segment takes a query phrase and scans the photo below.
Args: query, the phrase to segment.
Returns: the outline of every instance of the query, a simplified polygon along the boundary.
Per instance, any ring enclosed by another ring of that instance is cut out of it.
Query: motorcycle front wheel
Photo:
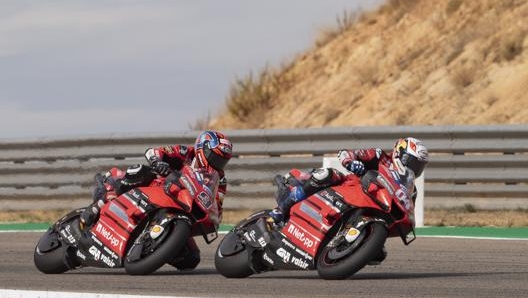
[[[180,219],[181,220],[175,220],[175,222],[162,232],[166,235],[161,235],[155,239],[148,237],[144,240],[141,247],[140,258],[136,260],[130,260],[129,256],[125,257],[124,266],[127,273],[131,275],[149,275],[173,259],[175,255],[179,253],[184,247],[191,232],[191,228],[188,222]]]
[[[388,233],[387,229],[384,224],[377,222],[371,222],[361,233],[365,233],[361,239],[358,239],[359,243],[355,242],[350,243],[343,239],[343,241],[334,247],[326,246],[320,252],[317,262],[317,270],[319,275],[325,279],[343,279],[348,278],[367,265],[368,262],[375,258],[382,249],[386,240]]]
[[[250,259],[248,250],[246,246],[242,244],[234,232],[229,232],[220,243],[215,254],[215,267],[218,272],[225,277],[232,278],[246,278],[254,273],[250,266]]]
[[[36,268],[40,271],[47,274],[59,274],[67,271],[79,265],[74,256],[71,254],[73,247],[68,248],[62,241],[58,231],[61,227],[69,224],[73,227],[78,227],[80,214],[84,213],[85,208],[80,208],[70,212],[61,218],[40,237],[34,250],[34,263]],[[71,230],[78,230],[74,233],[77,237],[80,233],[80,230],[74,228]]]
[[[34,263],[37,269],[42,272],[48,274],[59,274],[68,271],[70,268],[67,263],[66,258],[66,252],[64,247],[60,241],[57,233],[50,228],[44,235],[42,235],[34,250]]]
[[[225,235],[225,236],[221,241],[215,253],[215,267],[218,272],[225,277],[232,278],[245,278],[255,273],[252,267],[251,261],[252,262],[260,263],[258,261],[259,257],[253,255],[255,251],[248,248],[240,239],[237,231],[254,224],[260,220],[264,220],[268,217],[271,210],[266,209],[255,213],[238,223],[234,229]]]

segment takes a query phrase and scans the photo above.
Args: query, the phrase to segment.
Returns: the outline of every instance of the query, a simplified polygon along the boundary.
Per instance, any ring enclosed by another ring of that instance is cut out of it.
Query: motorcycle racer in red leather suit
[[[341,164],[350,172],[357,176],[361,176],[369,170],[378,170],[380,164],[396,170],[401,176],[408,175],[408,170],[412,171],[415,178],[421,175],[428,161],[428,151],[421,141],[415,138],[409,137],[398,139],[395,144],[392,152],[388,153],[379,148],[361,149],[352,150],[350,149],[343,149],[338,152],[338,158]],[[301,201],[320,190],[332,186],[340,184],[346,179],[346,175],[333,168],[320,168],[304,174],[301,178],[301,185],[286,185],[288,180],[288,174],[281,179],[284,183],[278,183],[278,190],[276,194],[277,207],[270,212],[270,216],[274,224],[280,226],[284,224],[287,219],[291,207],[296,203]],[[380,258],[380,262],[387,256],[384,250]],[[414,188],[412,200],[416,199],[417,192]]]
[[[184,165],[189,165],[196,169],[204,169],[208,171],[216,171],[220,178],[215,198],[217,203],[220,221],[221,221],[223,200],[227,189],[227,181],[225,177],[224,168],[232,156],[232,142],[223,134],[216,131],[204,131],[197,138],[194,146],[181,144],[151,148],[147,148],[144,155],[153,171],[160,176],[167,177],[165,191],[175,195],[184,187],[179,182],[177,176],[170,173],[181,170]],[[94,203],[89,206],[81,216],[82,227],[90,226],[94,223],[102,206],[119,195],[135,187],[150,184],[155,174],[141,165],[132,165],[124,171],[114,168],[104,174],[97,173],[95,179],[96,184],[93,195]],[[200,261],[200,251],[193,237],[189,237],[184,249],[170,264],[181,270],[194,269]]]
[[[347,149],[340,150],[338,153],[338,158],[342,165],[350,172],[358,176],[362,176],[367,170],[377,170],[380,163],[388,167],[396,170],[401,175],[405,175],[408,170],[412,170],[415,177],[420,176],[428,162],[428,151],[421,141],[415,138],[407,137],[398,140],[395,145],[391,153],[387,153],[380,148],[360,149],[353,150]],[[290,187],[287,192],[279,190],[276,198],[278,205],[270,215],[277,222],[281,222],[288,213],[291,206],[318,191],[329,186],[338,185],[345,180],[347,176],[335,169],[329,168],[319,168],[305,174],[301,185]]]

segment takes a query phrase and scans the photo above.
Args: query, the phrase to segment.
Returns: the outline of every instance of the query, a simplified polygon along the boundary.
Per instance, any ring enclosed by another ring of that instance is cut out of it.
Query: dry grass
[[[528,227],[528,210],[523,209],[511,210],[476,210],[472,208],[464,207],[466,208],[444,209],[425,209],[424,220],[425,225],[430,226],[486,226],[509,227]],[[68,212],[68,210],[52,210],[50,211],[6,211],[0,212],[0,223],[14,223],[41,222],[52,223]],[[228,224],[234,224],[249,215],[255,211],[249,210],[224,210],[223,219],[223,223]]]
[[[361,11],[350,11],[344,10],[342,15],[336,17],[337,27],[327,28],[323,29],[317,37],[314,45],[318,48],[323,46],[327,44],[334,39],[353,26],[361,16]]]
[[[255,124],[261,120],[254,118],[254,111],[260,111],[269,109],[272,103],[272,99],[277,96],[278,91],[281,87],[278,77],[273,70],[269,68],[265,68],[256,76],[251,73],[242,79],[238,79],[231,85],[229,95],[227,99],[227,108],[229,113],[235,118],[241,121],[251,121]]]
[[[301,128],[335,126],[428,125],[455,125],[512,124],[528,123],[528,113],[519,113],[528,107],[526,88],[528,57],[528,23],[524,21],[528,15],[528,2],[520,0],[490,0],[474,1],[452,0],[387,0],[379,9],[356,14],[347,12],[338,18],[334,28],[325,29],[312,47],[301,53],[287,66],[267,67],[233,83],[231,93],[227,98],[228,111],[212,119],[211,127],[217,129],[266,128]],[[491,95],[500,103],[488,106],[483,116],[481,107]],[[467,100],[463,109],[452,103],[455,96]],[[347,105],[349,97],[358,95],[362,98],[357,104]],[[339,107],[326,116],[321,107]],[[415,107],[406,110],[403,118],[397,107]],[[420,82],[412,88],[407,88],[410,82]],[[428,98],[435,104],[426,104]],[[380,105],[384,108],[369,109]]]

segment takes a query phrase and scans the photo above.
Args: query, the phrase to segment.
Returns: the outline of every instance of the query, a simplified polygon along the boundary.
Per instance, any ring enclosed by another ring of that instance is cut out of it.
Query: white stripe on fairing
[[[20,290],[6,289],[0,289],[0,297],[5,298],[170,298],[195,298],[197,297],[181,296],[161,296],[139,295],[115,294],[93,293],[69,292],[43,291]]]

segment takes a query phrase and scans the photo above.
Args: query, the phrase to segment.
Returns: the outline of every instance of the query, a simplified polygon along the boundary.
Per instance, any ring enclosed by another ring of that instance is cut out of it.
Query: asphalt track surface
[[[408,246],[403,245],[400,239],[392,238],[387,241],[388,258],[379,266],[367,266],[348,280],[330,281],[320,279],[315,271],[276,271],[252,276],[245,279],[228,279],[216,273],[213,261],[214,251],[220,239],[207,246],[200,238],[196,238],[202,250],[202,261],[196,270],[188,272],[176,271],[173,267],[165,266],[151,276],[127,276],[123,269],[112,269],[84,268],[58,275],[41,274],[33,265],[33,249],[41,233],[31,232],[0,233],[0,289],[126,294],[141,295],[208,297],[473,297],[528,297],[528,240],[503,240],[421,237]]]

